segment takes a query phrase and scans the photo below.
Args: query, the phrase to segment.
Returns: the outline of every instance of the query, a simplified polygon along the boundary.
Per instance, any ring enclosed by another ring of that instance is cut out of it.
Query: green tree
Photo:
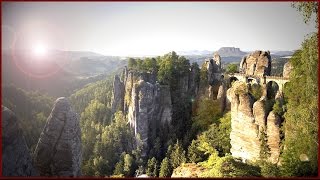
[[[226,69],[226,73],[237,73],[238,72],[238,68],[236,64],[229,64]]]
[[[189,162],[194,163],[201,162],[199,161],[203,160],[203,153],[198,149],[199,143],[198,141],[194,140],[192,140],[192,141],[188,148],[188,155],[187,153],[188,160]]]
[[[302,13],[304,20],[305,23],[307,23],[311,21],[313,14],[315,17],[315,24],[317,29],[318,27],[318,2],[316,1],[312,1],[308,2],[296,2],[292,3],[292,7],[296,8],[300,13]]]
[[[147,164],[147,168],[146,172],[148,176],[155,177],[159,176],[158,175],[158,170],[157,161],[155,157],[152,157],[154,158],[148,160]]]
[[[171,169],[169,161],[167,157],[166,157],[162,160],[159,174],[159,177],[170,177],[172,173],[172,169]]]
[[[128,68],[131,69],[135,69],[137,65],[137,61],[133,58],[129,58],[128,63]]]
[[[170,155],[170,163],[173,169],[177,168],[181,164],[186,162],[185,151],[182,146],[181,143],[180,144],[178,140],[173,147],[172,151]]]
[[[293,67],[293,69],[290,74],[290,82],[285,87],[285,96],[287,99],[287,111],[284,116],[285,118],[285,133],[284,150],[281,156],[282,158],[281,174],[284,176],[317,176],[318,172],[318,82],[318,76],[317,72],[318,62],[318,33],[314,33],[309,35],[302,44],[302,48],[300,50],[296,51],[292,58],[289,60]],[[293,5],[303,14],[306,23],[311,20],[312,15],[314,15],[318,18],[318,2],[300,2]],[[316,18],[316,24],[319,21]]]
[[[134,161],[133,157],[129,154],[125,154],[124,159],[124,169],[123,167],[124,175],[127,176],[133,176],[134,172],[133,165]]]

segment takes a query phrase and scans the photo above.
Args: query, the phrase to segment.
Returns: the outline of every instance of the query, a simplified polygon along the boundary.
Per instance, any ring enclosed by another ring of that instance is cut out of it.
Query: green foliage
[[[318,63],[318,41],[317,34],[314,34],[304,41],[302,45],[302,49],[296,52],[290,60],[293,67],[290,76],[290,82],[285,87],[285,95],[288,101],[287,104],[287,111],[284,116],[286,121],[285,126],[285,134],[284,151],[282,155],[283,160],[282,167],[282,175],[287,176],[312,176],[317,175],[318,167],[318,83],[317,85],[318,79],[317,71]],[[299,157],[304,154],[309,158],[308,162],[300,161]]]
[[[158,163],[155,157],[152,157],[154,158],[148,160],[147,164],[147,168],[146,173],[147,175],[153,177],[157,177],[158,175]]]
[[[258,164],[261,169],[261,175],[264,177],[276,177],[280,176],[280,170],[277,166],[276,164],[273,164],[269,162],[265,161],[259,161]]]
[[[253,96],[255,101],[259,100],[261,98],[262,94],[262,90],[261,85],[257,84],[254,84],[250,86],[249,91],[252,96]]]
[[[188,158],[188,162],[195,163],[199,162],[203,160],[203,152],[202,152],[198,149],[199,143],[199,141],[193,140],[192,141],[188,148],[188,152],[187,156]]]
[[[46,95],[43,95],[38,92],[29,92],[11,85],[7,86],[3,86],[2,89],[3,94],[2,95],[2,102],[4,106],[5,106],[15,113],[20,123],[21,128],[23,129],[23,133],[28,147],[33,152],[35,148],[39,138],[44,126],[53,106],[54,98]]]
[[[137,65],[137,61],[133,58],[129,58],[128,63],[128,68],[131,69],[135,68]]]
[[[208,85],[208,75],[207,68],[205,63],[203,63],[200,70],[200,89],[202,89],[206,86]]]
[[[262,129],[262,131],[260,133],[260,137],[259,139],[261,143],[260,148],[260,158],[263,160],[267,160],[268,157],[270,157],[270,149],[267,144],[267,137],[266,133],[264,129]]]
[[[280,100],[276,100],[274,105],[273,106],[273,112],[279,116],[281,117],[284,113],[284,111],[282,107],[283,107],[283,106]]]
[[[260,173],[260,167],[243,163],[239,160],[234,158],[230,155],[228,155],[224,157],[219,157],[217,152],[211,154],[208,160],[201,163],[200,164],[209,170],[203,172],[200,176],[203,177],[250,177],[252,176],[257,177],[261,176]]]
[[[192,129],[196,135],[198,132],[202,132],[204,131],[213,123],[217,123],[219,118],[220,118],[222,113],[221,110],[220,103],[219,101],[215,101],[208,98],[201,98],[198,103],[197,101],[198,107],[194,113],[195,115],[192,119],[193,123],[192,124]]]
[[[106,115],[107,117],[111,117],[111,110],[110,110],[113,85],[113,76],[109,75],[107,79],[95,82],[96,83],[91,83],[87,85],[83,88],[77,91],[73,94],[70,96],[70,100],[73,107],[77,113],[81,114],[89,104],[92,100],[97,100],[106,106],[109,109],[106,109]]]
[[[226,73],[237,73],[238,72],[238,68],[236,64],[228,64],[227,68],[226,69]]]
[[[134,160],[131,155],[122,152],[130,152],[134,149],[134,145],[135,139],[134,134],[132,130],[127,124],[125,117],[121,112],[116,112],[113,121],[110,125],[104,126],[100,123],[94,124],[93,122],[91,123],[95,126],[87,129],[97,129],[96,137],[92,136],[92,141],[94,145],[93,153],[88,150],[88,156],[89,160],[86,160],[84,157],[84,164],[88,164],[88,161],[93,158],[93,165],[92,169],[94,169],[95,175],[104,176],[108,176],[113,174],[114,170],[115,174],[122,174],[126,176],[132,176],[134,171]],[[91,170],[87,168],[83,168],[83,175],[92,174]],[[115,165],[118,169],[115,171],[114,169]],[[91,145],[87,142],[86,146]],[[84,136],[89,134],[85,133]]]
[[[292,6],[298,10],[298,11],[302,13],[304,20],[305,23],[308,23],[311,19],[313,14],[314,16],[315,14],[315,24],[317,29],[318,27],[318,2],[316,1],[311,1],[309,2],[296,2],[292,3]]]
[[[185,151],[182,146],[181,143],[180,144],[178,140],[174,145],[172,151],[170,155],[170,163],[172,168],[174,169],[176,168],[181,164],[186,162]]]
[[[220,121],[219,125],[215,124],[212,124],[208,130],[203,132],[199,137],[198,135],[198,140],[200,144],[200,148],[202,145],[206,145],[211,148],[209,149],[202,148],[204,152],[208,151],[212,151],[212,148],[217,149],[220,155],[225,155],[225,154],[230,152],[231,145],[230,144],[231,121],[231,114],[230,112],[226,114],[221,118],[220,117]]]
[[[167,157],[166,157],[162,160],[159,174],[159,177],[170,177],[172,173],[172,169],[170,165],[169,161]]]

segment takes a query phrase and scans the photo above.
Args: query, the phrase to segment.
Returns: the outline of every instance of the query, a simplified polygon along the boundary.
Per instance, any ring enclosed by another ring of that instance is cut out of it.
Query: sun
[[[34,45],[33,48],[33,53],[37,56],[44,56],[46,55],[48,50],[47,51],[47,46],[44,44],[42,43],[38,43]]]

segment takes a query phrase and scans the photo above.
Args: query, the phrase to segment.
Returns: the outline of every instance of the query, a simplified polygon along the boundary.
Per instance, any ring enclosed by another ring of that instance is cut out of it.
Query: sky
[[[35,49],[40,52],[43,48],[78,51],[90,51],[106,55],[134,56],[145,55],[162,55],[171,51],[205,50],[214,51],[222,47],[237,47],[244,51],[261,50],[294,50],[299,49],[306,35],[317,30],[314,24],[305,24],[302,15],[293,8],[289,2],[184,2],[7,2],[2,4],[2,49]]]

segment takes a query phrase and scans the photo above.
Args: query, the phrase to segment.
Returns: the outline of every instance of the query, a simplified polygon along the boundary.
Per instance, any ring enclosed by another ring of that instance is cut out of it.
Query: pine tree
[[[170,165],[169,161],[167,157],[165,157],[162,162],[161,165],[159,175],[159,177],[170,177],[172,172],[170,171],[172,171]]]
[[[173,149],[170,156],[170,162],[173,169],[177,168],[181,164],[186,162],[185,151],[184,149],[183,151],[182,145],[178,142],[180,141],[177,141],[173,148]]]

